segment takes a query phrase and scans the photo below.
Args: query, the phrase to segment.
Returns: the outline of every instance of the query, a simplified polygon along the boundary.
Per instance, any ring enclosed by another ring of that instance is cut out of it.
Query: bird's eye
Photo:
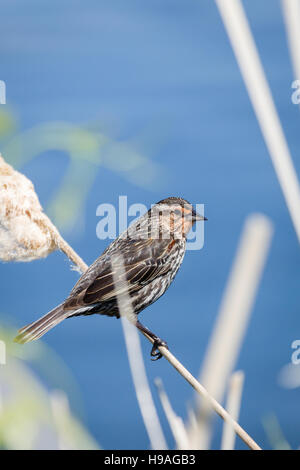
[[[175,210],[174,211],[175,215],[179,215],[177,216],[182,215],[182,211],[178,209],[177,209]]]

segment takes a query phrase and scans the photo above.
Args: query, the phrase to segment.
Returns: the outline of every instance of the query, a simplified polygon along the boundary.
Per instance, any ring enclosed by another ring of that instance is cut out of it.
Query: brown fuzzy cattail
[[[83,271],[88,267],[61,236],[56,228],[43,211],[33,185],[29,179],[6,163],[0,153],[0,259],[4,261],[31,261],[35,259],[45,257],[53,251],[59,249],[63,251],[76,266],[78,270]]]
[[[32,182],[22,174],[15,170],[8,164],[4,160],[0,154],[0,258],[4,261],[29,261],[46,256],[57,248],[53,233],[49,228],[49,218],[44,214],[38,198],[35,192]]]

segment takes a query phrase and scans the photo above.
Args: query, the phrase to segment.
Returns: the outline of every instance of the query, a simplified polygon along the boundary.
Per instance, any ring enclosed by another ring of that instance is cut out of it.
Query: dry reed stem
[[[288,146],[273,100],[271,93],[256,47],[243,7],[240,0],[216,0],[217,5],[232,46],[251,101],[264,138],[291,217],[299,242],[300,240],[300,188],[296,172],[294,168]]]
[[[128,287],[126,279],[123,259],[121,255],[112,258],[111,263],[112,267],[114,284],[118,292],[120,292],[117,296],[118,307],[121,314],[121,319],[128,357],[132,376],[135,388],[137,399],[143,419],[150,441],[151,445],[154,450],[163,450],[168,448],[160,423],[153,400],[149,384],[147,378],[139,337],[135,324],[136,320],[136,316],[133,310],[128,291]]]
[[[182,419],[175,413],[172,407],[166,392],[163,386],[162,380],[159,378],[155,378],[155,384],[157,388],[160,400],[174,438],[177,445],[177,449],[182,450],[186,450],[190,449],[189,437]]]
[[[224,420],[229,422],[232,426],[237,434],[245,443],[250,449],[255,450],[261,450],[260,446],[256,443],[246,431],[235,421],[231,418],[229,414],[208,392],[194,376],[185,368],[169,350],[164,347],[157,347],[161,353],[168,361],[180,374],[196,391],[200,396],[206,400],[208,405]],[[149,340],[153,345],[153,340],[144,333],[143,333]]]
[[[292,62],[294,73],[294,77],[300,81],[300,0],[281,0],[282,9],[285,23],[289,46]]]
[[[71,450],[72,446],[71,442],[68,438],[68,433],[65,427],[65,423],[68,418],[69,420],[70,411],[69,406],[69,402],[66,394],[59,390],[55,390],[50,393],[50,404],[53,418],[58,438],[58,450]]]
[[[57,248],[66,254],[66,255],[72,263],[74,268],[83,274],[88,268],[88,266],[82,259],[73,249],[63,238],[47,216],[48,222],[48,228],[51,233],[54,240]]]
[[[228,412],[233,419],[237,421],[239,417],[241,403],[242,393],[244,381],[244,373],[241,371],[235,371],[230,378],[229,383],[227,399],[226,408]],[[228,422],[224,422],[223,429],[221,444],[221,450],[233,450],[235,443],[235,438],[236,436],[233,428]]]
[[[268,218],[260,214],[253,214],[246,219],[237,251],[221,304],[219,314],[215,324],[205,356],[200,377],[200,381],[217,400],[222,401],[229,378],[234,368],[245,334],[270,245],[273,231],[272,225]],[[194,437],[201,449],[208,449],[211,436],[211,413],[206,404],[198,400],[199,435]]]

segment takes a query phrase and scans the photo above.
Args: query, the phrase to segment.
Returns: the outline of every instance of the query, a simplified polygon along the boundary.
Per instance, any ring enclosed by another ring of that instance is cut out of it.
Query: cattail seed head
[[[56,239],[56,235],[51,222],[44,213],[34,189],[32,182],[20,172],[16,171],[8,164],[5,162],[0,153],[0,259],[4,261],[29,261],[46,256],[57,248]]]

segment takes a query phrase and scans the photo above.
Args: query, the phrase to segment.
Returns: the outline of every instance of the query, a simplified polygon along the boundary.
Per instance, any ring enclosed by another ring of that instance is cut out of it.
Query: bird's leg
[[[158,349],[159,345],[167,348],[168,349],[167,343],[163,340],[157,336],[137,320],[135,324],[136,327],[141,331],[145,333],[151,338],[153,339],[153,346],[151,352],[151,359],[153,360],[157,360],[161,358],[162,356],[161,352]]]

